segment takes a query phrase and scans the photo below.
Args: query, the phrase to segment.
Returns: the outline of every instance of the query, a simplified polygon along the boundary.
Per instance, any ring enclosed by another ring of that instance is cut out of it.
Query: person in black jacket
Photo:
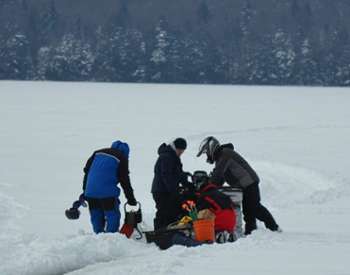
[[[178,191],[180,183],[186,184],[187,180],[187,174],[183,170],[180,158],[187,146],[186,140],[182,138],[177,138],[168,145],[164,143],[159,147],[158,152],[159,156],[156,162],[154,170],[154,177],[151,192],[156,205],[156,215],[154,221],[154,229],[156,230],[165,227],[171,223],[176,221],[182,212],[178,195]]]
[[[282,231],[269,211],[260,202],[259,178],[257,174],[244,158],[234,150],[234,146],[231,144],[220,145],[219,141],[211,136],[203,140],[200,146],[197,156],[198,157],[203,154],[207,154],[207,162],[211,164],[215,163],[215,167],[211,175],[210,182],[221,187],[226,181],[231,187],[241,188],[243,192],[243,211],[245,223],[245,234],[247,235],[257,228],[256,219],[263,221],[266,227],[272,231]]]

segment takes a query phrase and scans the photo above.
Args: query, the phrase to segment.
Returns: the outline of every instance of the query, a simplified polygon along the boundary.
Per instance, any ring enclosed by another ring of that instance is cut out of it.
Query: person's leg
[[[246,235],[251,234],[251,232],[257,228],[256,220],[255,215],[256,201],[256,197],[250,193],[252,193],[249,186],[243,192],[243,199],[242,203],[243,213],[245,224],[245,230],[244,234]]]
[[[256,218],[264,223],[266,227],[267,228],[273,231],[277,231],[278,229],[278,225],[272,215],[266,207],[261,204],[260,199],[260,192],[258,184],[255,186],[256,190],[257,196],[259,200],[256,208],[256,212],[255,214]]]
[[[156,214],[154,220],[154,229],[157,230],[165,227],[173,221],[173,212],[171,208],[174,207],[171,201],[171,197],[167,194],[157,193],[153,193],[153,198],[155,202],[156,206]]]
[[[98,199],[88,199],[88,202],[90,214],[90,219],[93,229],[93,230],[96,234],[104,232],[105,226],[105,221],[104,212],[100,204]]]
[[[120,215],[119,203],[120,205],[118,198],[106,198],[102,200],[103,208],[106,221],[106,232],[109,233],[113,233],[118,232],[120,224],[120,220],[121,214]]]
[[[247,192],[246,196],[248,197],[249,205],[250,203],[249,211],[251,211],[250,215],[253,216],[264,223],[267,228],[273,231],[277,231],[278,230],[278,226],[275,220],[272,215],[265,206],[263,206],[260,202],[260,194],[259,185],[257,184],[253,184],[247,188]],[[249,232],[249,227],[248,230]]]

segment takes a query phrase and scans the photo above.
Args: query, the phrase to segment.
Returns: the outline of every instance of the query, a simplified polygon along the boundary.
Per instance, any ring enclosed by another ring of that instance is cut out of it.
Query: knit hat
[[[119,140],[118,140],[114,142],[113,142],[111,146],[111,148],[117,149],[118,150],[122,152],[124,156],[128,158],[129,156],[130,149],[128,144]]]
[[[174,145],[176,149],[180,149],[185,150],[187,147],[187,143],[185,139],[183,138],[176,138],[173,143],[174,143]]]

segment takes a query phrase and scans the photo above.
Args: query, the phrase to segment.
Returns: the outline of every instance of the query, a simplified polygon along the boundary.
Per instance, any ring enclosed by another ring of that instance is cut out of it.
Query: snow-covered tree
[[[339,86],[350,86],[350,61],[349,63],[350,57],[350,45],[348,45],[348,46],[344,48],[342,53],[341,55],[337,57],[336,67],[335,76],[335,84]]]
[[[296,55],[291,42],[291,37],[287,33],[280,29],[276,33],[272,39],[272,60],[270,76],[269,76],[273,84],[290,84],[290,80],[292,76],[294,70],[295,60]]]
[[[90,79],[92,67],[94,60],[94,55],[89,44],[77,39],[71,34],[68,34],[63,37],[58,46],[53,49],[48,67],[46,74],[46,78],[53,80],[67,80],[71,81],[88,80]]]
[[[311,44],[310,39],[304,37],[304,39],[299,46],[299,53],[296,57],[295,71],[294,76],[294,83],[301,85],[315,85],[320,84],[318,71],[317,64],[315,58],[315,54]]]
[[[145,65],[146,59],[146,45],[142,33],[133,29],[127,29],[119,27],[115,27],[110,32],[106,32],[100,28],[97,35],[99,37],[96,50],[96,61],[94,64],[94,79],[101,81],[122,81],[131,82],[135,81],[137,82],[144,81],[146,77],[146,69]]]
[[[35,79],[40,80],[46,80],[46,74],[48,71],[48,70],[50,63],[51,52],[50,48],[46,47],[41,47],[38,52],[37,57],[38,61],[37,62],[37,67],[36,72]]]
[[[187,36],[184,42],[184,64],[186,72],[186,82],[191,83],[205,83],[208,76],[208,59],[207,59],[209,55],[208,48],[206,41],[200,40],[195,40]]]
[[[151,80],[156,82],[160,82],[164,81],[165,77],[163,76],[167,70],[168,58],[168,49],[170,45],[169,37],[169,33],[166,29],[166,24],[162,19],[157,25],[155,29],[155,42],[153,43],[153,47],[150,59],[151,75],[152,73]]]
[[[31,75],[33,66],[30,51],[28,39],[26,35],[20,32],[16,32],[8,36],[4,36],[0,37],[0,79],[28,79]]]

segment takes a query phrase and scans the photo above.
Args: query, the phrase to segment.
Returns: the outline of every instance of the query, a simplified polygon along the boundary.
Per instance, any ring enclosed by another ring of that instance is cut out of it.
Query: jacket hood
[[[119,140],[118,140],[114,142],[113,142],[111,146],[111,148],[119,150],[127,159],[129,157],[130,149],[128,144]]]
[[[224,148],[228,148],[234,150],[234,145],[231,143],[227,143],[229,144],[225,144],[221,145],[222,150]]]
[[[219,147],[214,154],[214,159],[215,161],[220,157],[222,150],[226,148],[229,149],[234,150],[234,147],[232,143],[227,143],[229,144],[224,144]]]
[[[162,143],[158,149],[158,154],[160,155],[166,153],[172,153],[176,154],[174,149],[171,147],[172,146],[165,143],[163,143],[163,145]]]

